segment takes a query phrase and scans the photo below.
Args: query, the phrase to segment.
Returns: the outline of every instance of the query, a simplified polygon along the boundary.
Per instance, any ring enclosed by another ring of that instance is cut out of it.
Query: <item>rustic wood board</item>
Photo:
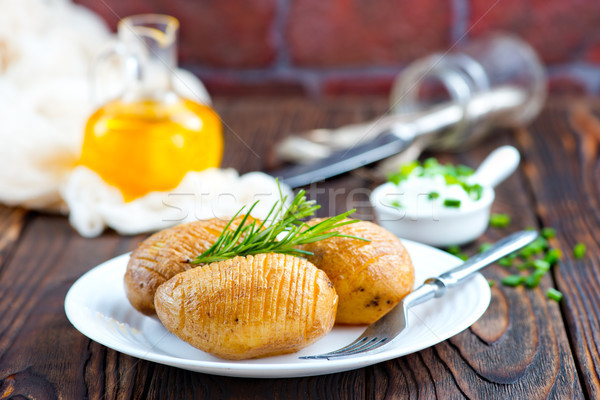
[[[86,339],[69,324],[63,310],[64,297],[71,284],[87,270],[107,259],[133,249],[145,236],[122,237],[110,232],[97,239],[83,239],[72,230],[65,218],[0,207],[0,398],[104,398],[108,399],[219,398],[487,398],[599,398],[598,315],[600,306],[598,242],[594,234],[599,231],[599,170],[597,151],[600,137],[599,109],[580,102],[576,108],[563,103],[551,104],[531,128],[514,133],[501,131],[481,145],[463,153],[439,156],[445,160],[476,166],[492,148],[509,143],[517,146],[523,154],[523,168],[498,188],[494,211],[510,213],[514,222],[508,230],[490,229],[478,243],[495,240],[509,232],[529,226],[552,226],[558,229],[559,243],[566,256],[553,275],[546,276],[540,288],[531,291],[493,286],[491,306],[482,318],[469,329],[436,346],[408,356],[366,368],[339,374],[293,379],[237,379],[190,372],[129,357]],[[386,99],[353,99],[312,102],[297,99],[268,100],[221,100],[215,105],[227,124],[225,166],[237,167],[242,172],[263,168],[271,163],[267,154],[273,142],[287,132],[364,121],[386,110]],[[309,194],[322,203],[321,216],[356,207],[360,218],[373,219],[367,196],[374,183],[361,174],[355,172],[309,188]],[[588,258],[575,261],[567,253],[578,240],[588,244]],[[555,285],[566,295],[561,305],[546,299],[545,288]],[[493,266],[484,271],[487,277],[497,280],[508,273],[503,267]],[[477,251],[477,243],[466,249],[471,253]]]

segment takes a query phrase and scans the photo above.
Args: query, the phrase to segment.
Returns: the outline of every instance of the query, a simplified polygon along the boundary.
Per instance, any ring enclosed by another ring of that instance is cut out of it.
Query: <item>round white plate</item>
[[[101,264],[80,277],[70,289],[65,300],[66,315],[75,328],[91,339],[115,350],[139,358],[194,371],[225,376],[273,378],[311,376],[339,372],[363,367],[412,353],[436,344],[461,332],[474,323],[486,310],[490,301],[490,289],[486,280],[480,273],[460,287],[448,291],[444,297],[426,302],[408,310],[408,326],[403,333],[387,345],[372,352],[345,358],[329,360],[302,360],[297,356],[319,354],[334,350],[351,342],[361,334],[365,327],[336,327],[326,336],[314,344],[294,354],[253,360],[235,361],[222,360],[192,347],[167,331],[157,319],[145,316],[135,310],[128,302],[123,287],[123,277],[130,254],[124,254]],[[416,284],[420,285],[426,278],[438,275],[459,264],[461,260],[445,252],[419,243],[402,240],[411,256],[416,272]]]

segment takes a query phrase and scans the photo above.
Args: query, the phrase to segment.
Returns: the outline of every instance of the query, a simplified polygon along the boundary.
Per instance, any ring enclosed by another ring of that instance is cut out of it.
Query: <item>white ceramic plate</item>
[[[351,342],[361,334],[365,327],[335,327],[326,337],[297,353],[254,360],[230,361],[219,359],[192,347],[168,332],[157,319],[141,315],[128,303],[123,286],[123,279],[129,255],[125,254],[99,265],[82,276],[70,289],[65,300],[65,311],[70,322],[82,333],[93,340],[120,352],[139,358],[194,371],[225,376],[271,378],[311,376],[339,372],[363,367],[412,353],[436,344],[461,332],[474,323],[486,310],[490,301],[490,290],[486,279],[480,274],[456,289],[449,290],[444,297],[430,301],[409,309],[407,329],[401,335],[387,345],[372,352],[347,358],[331,360],[301,360],[297,356],[326,353]],[[412,258],[416,273],[416,283],[421,284],[426,278],[438,275],[459,264],[461,260],[440,250],[419,243],[403,240]]]

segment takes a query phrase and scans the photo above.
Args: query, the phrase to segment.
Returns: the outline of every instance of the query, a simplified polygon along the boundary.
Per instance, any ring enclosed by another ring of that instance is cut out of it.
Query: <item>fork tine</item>
[[[382,338],[374,337],[371,338],[367,337],[362,337],[348,345],[336,350],[331,352],[318,355],[307,356],[299,357],[302,359],[317,359],[341,357],[347,356],[369,351],[378,348],[386,342],[388,338],[386,337]]]
[[[387,338],[374,338],[364,345],[354,349],[342,352],[329,355],[325,355],[319,358],[328,358],[326,359],[348,356],[366,352],[373,350],[381,346],[386,342]]]
[[[362,336],[357,339],[351,343],[345,346],[334,351],[333,351],[319,355],[303,356],[298,358],[305,359],[311,359],[324,358],[324,356],[326,356],[340,353],[346,351],[350,349],[353,349],[362,344],[370,338],[366,337],[362,337]]]

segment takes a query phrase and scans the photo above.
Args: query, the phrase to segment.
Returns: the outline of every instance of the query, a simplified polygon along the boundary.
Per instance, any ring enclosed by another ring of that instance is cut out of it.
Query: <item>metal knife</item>
[[[467,121],[484,122],[487,130],[494,126],[503,126],[505,117],[518,110],[522,106],[525,96],[522,92],[513,88],[501,88],[488,92],[474,95],[465,106],[452,102],[435,106],[428,110],[412,114],[394,114],[385,116],[371,123],[335,129],[332,133],[338,134],[345,130],[351,129],[361,137],[375,136],[370,141],[332,153],[326,157],[308,164],[293,166],[269,173],[292,188],[303,186],[329,178],[398,154],[406,150],[419,138],[429,143],[435,141],[446,141],[446,148],[462,146],[474,137],[475,130],[469,128]]]
[[[326,158],[307,165],[297,165],[277,171],[269,173],[292,188],[300,187],[332,177],[395,155],[406,149],[412,142],[412,140],[400,137],[392,131],[381,135],[369,142],[347,150],[338,151]]]

